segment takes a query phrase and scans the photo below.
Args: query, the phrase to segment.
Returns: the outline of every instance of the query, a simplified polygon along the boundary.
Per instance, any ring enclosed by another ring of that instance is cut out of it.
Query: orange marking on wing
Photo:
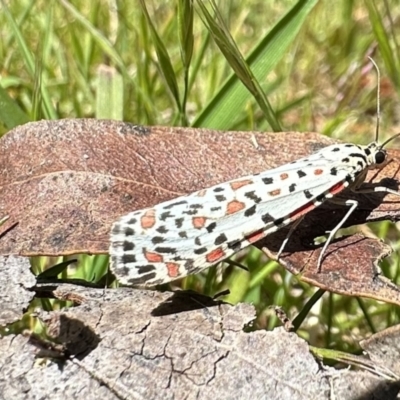
[[[315,209],[316,207],[313,202],[309,202],[295,211],[288,215],[291,219],[292,217],[295,219],[299,218],[302,216]]]
[[[145,213],[141,218],[141,227],[144,229],[148,229],[154,226],[155,222],[155,211],[154,209],[150,209],[145,212]]]
[[[283,173],[280,175],[280,179],[283,180],[288,179],[289,175],[287,173]]]
[[[235,181],[231,182],[230,185],[233,190],[236,190],[242,187],[253,183],[253,180],[249,179],[245,180],[243,180]]]
[[[197,192],[197,197],[204,197],[206,194],[207,190],[203,189],[205,190],[201,190]]]
[[[218,248],[212,251],[206,255],[206,261],[209,263],[214,263],[221,259],[226,257],[225,253],[222,249],[221,247]]]
[[[346,186],[342,183],[344,182],[339,182],[330,189],[329,188],[329,192],[333,195],[339,193],[344,190]]]
[[[145,250],[144,255],[147,261],[152,262],[163,262],[163,256],[157,253],[155,253],[146,251]]]
[[[172,278],[179,276],[179,265],[175,263],[166,263],[167,271],[168,276]]]
[[[195,228],[199,229],[203,228],[205,224],[207,219],[204,217],[193,217],[192,219],[192,223],[194,227]]]
[[[260,240],[266,236],[264,231],[260,230],[262,231],[257,231],[245,237],[246,239],[249,243],[254,243]]]
[[[268,193],[270,196],[278,196],[281,192],[281,190],[280,189],[276,189]]]
[[[226,214],[228,215],[233,214],[245,208],[245,204],[236,200],[233,200],[227,204],[227,209]]]
[[[315,170],[314,171],[314,175],[320,175],[324,172],[323,171],[322,169],[317,169]]]

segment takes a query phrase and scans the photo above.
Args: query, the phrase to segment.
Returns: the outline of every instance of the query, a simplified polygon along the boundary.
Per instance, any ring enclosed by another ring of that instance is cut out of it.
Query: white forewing
[[[114,225],[112,242],[110,251],[114,270],[124,268],[118,275],[123,283],[134,283],[142,276],[148,274],[145,280],[148,285],[171,280],[171,274],[183,275],[188,267],[193,273],[201,270],[231,255],[252,242],[261,238],[296,219],[295,212],[306,204],[312,204],[318,196],[325,193],[336,184],[344,181],[350,172],[341,162],[347,151],[333,151],[338,146],[329,146],[322,151],[292,163],[259,174],[244,177],[162,203],[150,208],[133,212],[120,218]],[[348,149],[348,154],[354,153],[356,146]],[[152,271],[157,271],[156,277],[152,280]],[[121,279],[128,270],[127,279]]]

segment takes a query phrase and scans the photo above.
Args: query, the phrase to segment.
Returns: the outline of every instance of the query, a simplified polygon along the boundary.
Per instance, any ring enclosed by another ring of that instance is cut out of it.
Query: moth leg
[[[377,186],[379,187],[364,188],[356,187],[351,190],[355,193],[373,193],[380,192],[389,193],[398,196],[400,196],[400,192],[393,190],[383,186]]]
[[[327,240],[326,241],[318,259],[318,263],[317,264],[319,273],[321,270],[322,258],[327,248],[337,232],[357,207],[359,203],[355,200],[343,200],[336,198],[332,198],[328,201],[336,204],[350,206],[350,208],[346,214],[336,227],[331,231]],[[356,187],[351,190],[355,193],[373,193],[380,192],[389,193],[400,197],[400,192],[393,190],[383,186],[377,186],[379,187],[368,188],[364,188]]]
[[[329,199],[329,203],[330,202],[341,205],[350,206],[350,208],[342,219],[329,234],[329,235],[323,247],[318,259],[317,266],[318,273],[321,272],[321,267],[322,261],[324,254],[337,232],[343,225],[345,222],[358,206],[358,201],[350,199],[346,200],[338,199]]]
[[[279,261],[281,255],[284,249],[292,234],[297,227],[303,219],[304,219],[305,215],[303,215],[294,222],[284,240],[277,254],[277,260]]]

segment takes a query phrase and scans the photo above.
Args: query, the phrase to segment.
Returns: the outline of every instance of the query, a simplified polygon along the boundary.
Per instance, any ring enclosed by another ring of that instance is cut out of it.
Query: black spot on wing
[[[135,247],[134,243],[129,241],[124,241],[123,246],[123,250],[126,251],[130,251],[134,249]]]
[[[337,168],[336,167],[332,167],[334,168],[331,168],[330,173],[332,176],[336,176],[338,172]]]
[[[266,224],[271,222],[274,221],[274,217],[268,213],[265,213],[261,218],[264,223]]]
[[[198,237],[196,237],[194,241],[196,245],[200,246],[201,244],[200,238]]]
[[[275,225],[279,227],[281,224],[282,226],[282,224],[284,220],[284,218],[279,218],[275,220],[274,223]]]
[[[149,265],[141,266],[138,267],[137,270],[138,268],[138,273],[141,274],[147,273],[155,270],[155,266],[150,264]]]
[[[312,193],[308,190],[304,190],[304,194],[307,199],[309,199],[313,197]]]
[[[121,259],[122,263],[125,264],[132,263],[136,263],[136,256],[131,254],[124,254]]]
[[[222,195],[216,195],[215,198],[218,202],[221,202],[226,200],[226,197]]]
[[[195,249],[194,252],[196,255],[200,255],[205,253],[206,251],[207,253],[207,249],[206,247],[202,247],[202,248]]]
[[[155,272],[151,272],[151,273],[144,274],[139,278],[131,278],[127,280],[127,283],[132,286],[139,285],[154,279],[156,277],[156,273]],[[128,273],[125,275],[129,275],[129,271]],[[148,266],[144,267],[147,268]],[[121,276],[123,276],[122,273]]]
[[[188,203],[187,200],[181,200],[170,204],[166,206],[164,206],[164,209],[172,209],[174,207],[186,204]]]
[[[258,204],[259,203],[260,203],[262,199],[254,193],[256,192],[254,191],[250,191],[248,192],[247,192],[243,195],[246,197]]]
[[[170,211],[166,211],[168,212],[164,212],[160,214],[160,220],[164,221],[168,218],[174,217],[173,216]]]
[[[160,236],[154,236],[151,238],[151,242],[154,244],[157,244],[165,242],[165,238]]]
[[[227,247],[235,252],[239,251],[241,249],[242,245],[242,243],[238,240],[234,240],[236,241],[232,241],[228,243],[227,242]]]
[[[220,245],[224,243],[228,240],[225,234],[221,233],[223,234],[221,234],[215,239],[214,244],[216,245]]]
[[[305,177],[307,175],[304,171],[300,170],[298,170],[297,173],[299,178]]]
[[[360,158],[365,164],[367,163],[367,159],[365,154],[361,153],[352,153],[351,152],[350,157],[355,158]]]
[[[213,222],[209,224],[206,228],[207,232],[211,233],[212,232],[213,232],[217,225],[215,222]]]
[[[273,182],[273,178],[269,177],[266,177],[262,178],[263,183],[266,184],[272,184]]]
[[[155,252],[163,254],[175,254],[177,253],[177,249],[172,247],[156,247],[154,250]]]
[[[359,171],[354,175],[352,175],[348,174],[345,179],[345,182],[343,183],[348,183],[344,186],[348,186],[348,184],[354,182],[355,180],[357,175],[359,175],[361,171]]]
[[[162,234],[168,233],[168,229],[164,226],[166,225],[162,225],[160,226],[155,230],[158,232]]]
[[[112,234],[115,235],[119,235],[121,232],[121,225],[117,224],[115,224],[112,229]]]
[[[198,213],[198,209],[191,209],[193,210],[183,211],[182,210],[182,214],[191,215],[197,215]]]
[[[289,192],[292,193],[296,190],[296,186],[298,186],[294,183],[290,185],[289,188]]]
[[[215,192],[220,192],[224,191],[224,187],[217,187],[212,190]]]
[[[177,218],[175,221],[175,225],[177,228],[181,228],[183,224],[184,220],[184,218]]]
[[[124,232],[126,236],[131,236],[135,235],[135,233],[134,229],[130,228],[131,227],[126,227]]]
[[[216,206],[218,207],[211,207],[210,210],[213,211],[218,211],[222,209],[222,207],[220,206]]]
[[[181,231],[178,233],[179,237],[184,238],[188,238],[187,233],[186,231]]]
[[[256,212],[256,205],[253,205],[253,206],[249,208],[244,212],[244,216],[247,217],[249,217],[255,214]]]

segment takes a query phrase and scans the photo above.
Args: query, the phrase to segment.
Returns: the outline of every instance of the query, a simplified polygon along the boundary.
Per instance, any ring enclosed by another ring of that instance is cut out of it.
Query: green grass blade
[[[29,122],[29,118],[12,98],[8,94],[0,85],[0,119],[5,126],[9,129],[11,129],[19,125]]]
[[[98,68],[98,71],[96,85],[97,88],[96,93],[96,118],[103,119],[123,120],[123,97],[124,89],[122,76],[114,68],[103,65]]]
[[[224,22],[222,17],[214,1],[209,2],[213,9],[213,16],[208,12],[207,8],[201,0],[198,3],[202,13],[202,18],[204,23],[207,27],[216,43],[236,75],[256,100],[265,117],[273,130],[280,131],[281,127],[269,102],[262,89],[260,84],[245,61],[242,55]]]
[[[152,38],[156,53],[158,58],[160,70],[171,93],[174,99],[179,111],[181,111],[181,106],[178,86],[176,76],[172,64],[171,60],[165,46],[157,32],[151,19],[146,7],[144,0],[140,0],[140,3],[151,33]]]
[[[117,51],[115,51],[114,47],[108,39],[88,21],[72,4],[65,0],[60,0],[60,2],[69,13],[90,33],[95,41],[100,47],[111,59],[121,70],[124,74],[129,75],[127,71],[124,63],[122,59]]]
[[[395,58],[395,51],[392,50],[388,33],[378,9],[374,1],[366,1],[365,3],[368,10],[370,22],[376,39],[379,45],[379,49],[386,68],[386,70],[397,89],[400,89],[400,80],[398,72],[398,63]]]
[[[193,25],[194,19],[194,10],[192,1],[182,0],[178,0],[178,24],[180,44],[180,50],[183,67],[184,79],[184,89],[182,101],[182,116],[184,119],[184,126],[188,125],[186,114],[186,106],[189,89],[189,70],[191,63],[194,45]]]
[[[260,42],[255,48],[246,60],[256,79],[262,81],[273,69],[285,54],[289,45],[293,42],[302,26],[307,16],[319,0],[300,0],[273,28]],[[207,127],[217,129],[229,129],[240,114],[251,97],[251,95],[242,84],[236,75],[231,75],[193,123],[192,125],[196,127]]]
[[[6,5],[3,0],[1,0],[2,7],[8,22],[14,34],[19,47],[21,53],[27,67],[29,73],[34,81],[38,80],[37,74],[42,71],[36,71],[35,66],[35,59],[30,50],[27,44],[20,28],[18,24],[15,20],[13,16]],[[57,115],[52,105],[48,91],[46,90],[45,85],[41,85],[38,89],[40,92],[40,97],[43,101],[44,114],[47,119],[55,119]],[[48,11],[51,12],[51,6]]]

